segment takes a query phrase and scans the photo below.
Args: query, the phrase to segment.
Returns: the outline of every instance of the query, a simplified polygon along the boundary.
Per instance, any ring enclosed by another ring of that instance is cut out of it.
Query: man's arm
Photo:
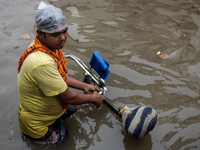
[[[90,94],[94,92],[95,91],[99,92],[103,90],[101,89],[100,89],[95,86],[82,82],[77,80],[73,78],[68,75],[67,76],[67,82],[68,86],[74,88],[79,89],[84,91],[88,94]]]
[[[77,89],[84,90],[84,87],[87,86],[87,83],[82,82],[73,78],[68,75],[67,76],[67,83],[69,87],[72,87]]]
[[[77,105],[87,103],[93,103],[97,106],[99,107],[102,103],[105,98],[105,95],[102,95],[100,94],[96,91],[95,91],[91,94],[84,94],[73,91],[71,91],[67,88],[68,89],[64,92],[58,95],[57,96],[60,101],[61,99],[61,102],[69,104]]]
[[[79,81],[73,78],[68,75],[67,74],[67,78],[68,86],[71,87],[85,91],[88,94],[84,94],[73,91],[70,91],[68,87],[67,90],[57,96],[59,100],[64,103],[76,105],[87,103],[93,103],[97,106],[100,106],[105,98],[105,95],[102,95],[98,93],[102,90],[100,89],[99,89],[95,86]]]

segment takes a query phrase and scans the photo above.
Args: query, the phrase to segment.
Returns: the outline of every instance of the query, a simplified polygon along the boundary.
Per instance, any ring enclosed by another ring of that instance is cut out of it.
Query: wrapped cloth
[[[153,108],[149,107],[145,107],[141,106],[134,108],[129,108],[126,106],[120,110],[119,113],[122,117],[122,122],[123,126],[128,134],[130,135],[134,135],[136,137],[143,137],[149,133],[154,127],[157,121],[157,113]]]
[[[41,1],[37,9],[35,20],[35,22],[33,28],[33,33],[37,35],[36,32],[37,29],[41,30],[42,32],[49,33],[53,33],[58,32],[66,28],[67,26],[66,20],[64,14],[63,16],[62,10],[56,7],[47,4],[42,1]]]

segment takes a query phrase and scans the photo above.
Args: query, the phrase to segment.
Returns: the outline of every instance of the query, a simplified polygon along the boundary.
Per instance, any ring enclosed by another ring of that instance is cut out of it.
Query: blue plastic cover
[[[93,55],[91,59],[89,64],[91,65],[91,69],[92,68],[99,74],[102,79],[106,80],[106,79],[108,76],[110,72],[108,69],[110,64],[100,55],[98,51],[94,51],[96,52],[93,52]]]

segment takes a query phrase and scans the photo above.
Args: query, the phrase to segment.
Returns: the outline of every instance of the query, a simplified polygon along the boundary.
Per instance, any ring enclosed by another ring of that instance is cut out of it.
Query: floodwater
[[[127,135],[122,126],[121,119],[111,112],[107,106],[103,105],[98,109],[94,106],[89,104],[78,106],[78,110],[75,115],[65,121],[69,129],[68,134],[62,143],[52,146],[42,146],[35,144],[23,137],[18,126],[17,111],[18,106],[17,83],[17,62],[21,54],[34,38],[32,31],[32,26],[36,9],[40,1],[36,0],[0,0],[0,42],[1,46],[0,55],[0,117],[1,121],[0,128],[0,149],[13,150],[35,150],[52,149],[63,150],[67,149],[74,150],[130,150],[134,149],[139,150],[200,150],[200,59],[199,61],[200,54],[200,0],[84,0],[54,0],[49,2],[62,9],[66,17],[69,30],[69,36],[63,51],[66,54],[71,54],[80,58],[85,64],[89,66],[89,62],[93,52],[98,51],[110,64],[110,70],[111,72],[106,81],[108,89],[106,93],[107,99],[109,101],[117,107],[127,106],[131,108],[141,105],[153,107],[158,112],[158,119],[155,128],[146,136],[142,138],[136,138],[130,135]],[[83,73],[80,67],[72,60],[68,60],[69,74],[79,80],[83,80]],[[168,58],[160,58],[157,54],[158,50],[162,53],[170,55]],[[25,33],[30,34],[30,40],[25,40],[20,37]]]

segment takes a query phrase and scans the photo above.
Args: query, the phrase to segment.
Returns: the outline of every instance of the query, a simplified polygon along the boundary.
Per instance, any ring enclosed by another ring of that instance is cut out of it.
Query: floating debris
[[[139,57],[141,55],[132,55],[132,57]]]
[[[195,6],[191,5],[189,6],[187,7],[189,8],[197,8]]]
[[[27,34],[23,34],[22,37],[24,39],[29,39],[31,37]]]
[[[171,57],[169,56],[171,55],[162,53],[159,51],[158,50],[157,55],[161,58],[166,58]]]
[[[11,137],[14,133],[14,131],[11,130],[10,133]]]
[[[16,49],[17,49],[21,46],[17,46],[15,47],[13,48]]]

